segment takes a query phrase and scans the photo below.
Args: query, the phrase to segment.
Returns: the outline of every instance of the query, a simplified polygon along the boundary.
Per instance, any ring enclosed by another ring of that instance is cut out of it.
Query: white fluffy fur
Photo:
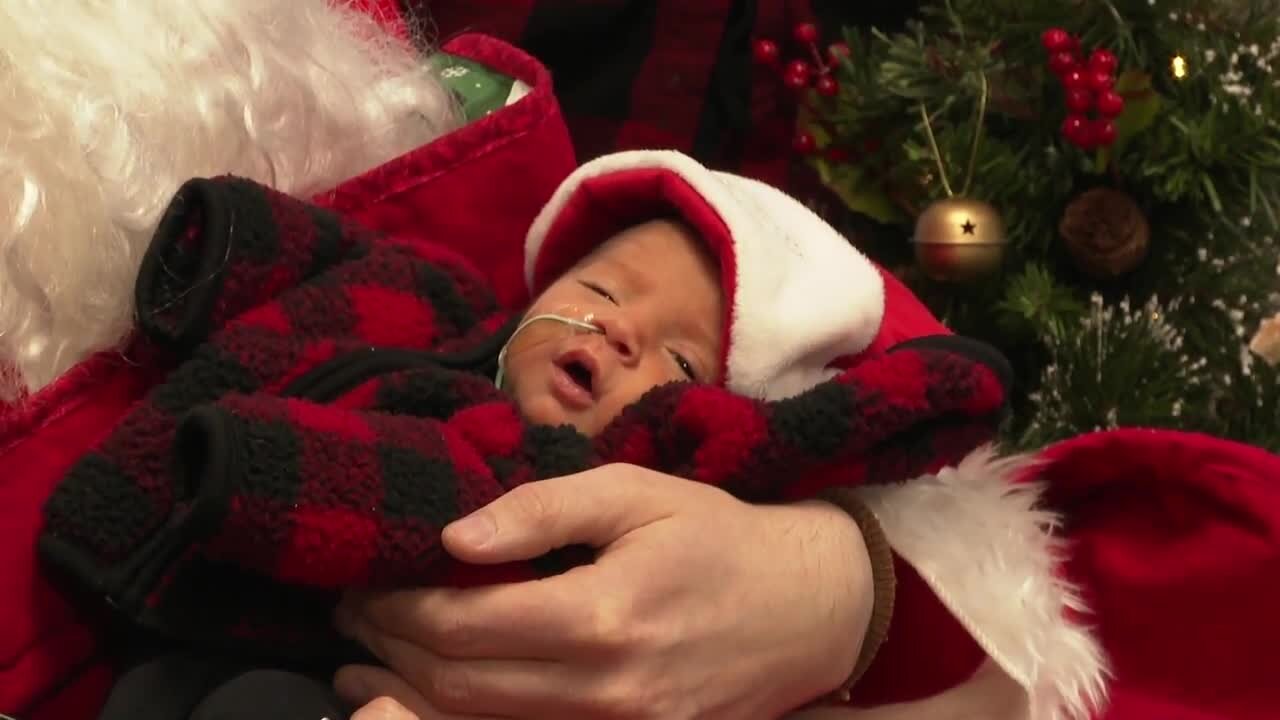
[[[1033,462],[1025,457],[1000,458],[990,447],[976,450],[956,467],[903,484],[863,488],[862,495],[879,519],[895,551],[913,566],[998,666],[1027,692],[1029,720],[1084,720],[1104,704],[1107,668],[1102,650],[1089,630],[1068,620],[1068,611],[1086,611],[1077,591],[1056,572],[1064,548],[1054,535],[1056,517],[1038,507],[1041,487],[1014,482]]]
[[[176,188],[189,177],[229,173],[250,177],[301,197],[320,191],[447,131],[454,115],[448,96],[417,54],[382,31],[371,18],[324,0],[5,0],[0,3],[0,399],[11,399],[46,385],[90,353],[119,346],[131,327],[134,276],[156,222]]]

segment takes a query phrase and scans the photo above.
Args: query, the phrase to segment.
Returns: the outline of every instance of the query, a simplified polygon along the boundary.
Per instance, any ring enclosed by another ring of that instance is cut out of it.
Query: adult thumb
[[[334,677],[333,687],[338,696],[349,705],[360,709],[351,716],[351,720],[421,720],[419,713],[409,708],[413,706],[425,706],[425,700],[403,679],[389,670],[378,667],[356,665],[339,668]]]
[[[635,529],[669,516],[687,494],[705,492],[711,488],[635,466],[614,464],[574,474],[521,485],[472,514],[449,525],[443,530],[443,541],[450,554],[466,563],[490,564],[528,560],[569,545],[585,545],[602,549]]]

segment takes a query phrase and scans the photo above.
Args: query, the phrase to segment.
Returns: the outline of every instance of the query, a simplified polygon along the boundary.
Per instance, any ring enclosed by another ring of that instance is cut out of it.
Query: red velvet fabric
[[[101,669],[93,618],[77,609],[36,566],[35,542],[42,521],[41,506],[78,454],[105,435],[135,398],[139,397],[151,379],[146,371],[112,354],[92,358],[22,407],[10,406],[0,411],[0,555],[3,591],[0,597],[0,712],[14,713],[26,720],[72,720],[95,712],[110,676]]]
[[[556,186],[575,167],[572,147],[551,87],[551,78],[545,69],[526,54],[506,44],[481,35],[462,35],[445,44],[444,51],[472,58],[526,82],[533,90],[516,104],[478,120],[443,139],[427,145],[346,182],[334,191],[319,196],[316,201],[368,228],[407,238],[450,238],[449,242],[489,275],[503,303],[514,308],[528,300],[523,280],[523,239],[530,223]]]
[[[917,572],[900,558],[895,558],[895,571],[897,583],[893,620],[888,633],[872,664],[851,692],[852,705],[866,707],[917,700],[935,695],[963,681],[976,670],[984,658],[984,653],[968,633],[937,599]]]
[[[1094,720],[1273,720],[1280,717],[1280,684],[1276,684],[1280,638],[1280,457],[1257,448],[1198,434],[1140,429],[1123,429],[1080,436],[1047,448],[1041,455],[1046,462],[1027,477],[1046,484],[1045,505],[1062,516],[1061,536],[1068,542],[1063,574],[1081,589],[1091,612],[1080,620],[1096,630],[1113,672],[1107,703]],[[922,698],[963,679],[981,660],[982,654],[933,598],[913,570],[899,562],[899,600],[890,634],[875,662],[854,691],[854,703],[865,706]]]
[[[1071,542],[1066,574],[1084,589],[1091,615],[1115,673],[1113,701],[1100,720],[1256,720],[1280,718],[1280,563],[1280,457],[1260,449],[1196,434],[1125,428],[1079,437],[1047,449],[1042,479],[1048,484],[1047,504],[1066,518],[1063,533]]]

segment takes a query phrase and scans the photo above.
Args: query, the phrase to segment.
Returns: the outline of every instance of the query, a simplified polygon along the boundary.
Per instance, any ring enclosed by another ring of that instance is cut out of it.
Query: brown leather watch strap
[[[840,702],[848,701],[851,689],[868,669],[886,638],[892,618],[896,591],[896,579],[892,549],[876,516],[852,489],[840,488],[827,491],[820,498],[837,506],[849,514],[860,529],[872,567],[873,603],[871,618],[854,668],[848,679],[828,698]]]

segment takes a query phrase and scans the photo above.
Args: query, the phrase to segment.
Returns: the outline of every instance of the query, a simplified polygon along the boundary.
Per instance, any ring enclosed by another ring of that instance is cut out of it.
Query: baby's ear
[[[1009,361],[998,349],[984,342],[960,335],[942,334],[918,337],[905,341],[891,347],[887,352],[891,353],[903,350],[932,350],[950,352],[987,367],[998,378],[1004,393],[1006,406],[1015,380],[1013,369]]]

